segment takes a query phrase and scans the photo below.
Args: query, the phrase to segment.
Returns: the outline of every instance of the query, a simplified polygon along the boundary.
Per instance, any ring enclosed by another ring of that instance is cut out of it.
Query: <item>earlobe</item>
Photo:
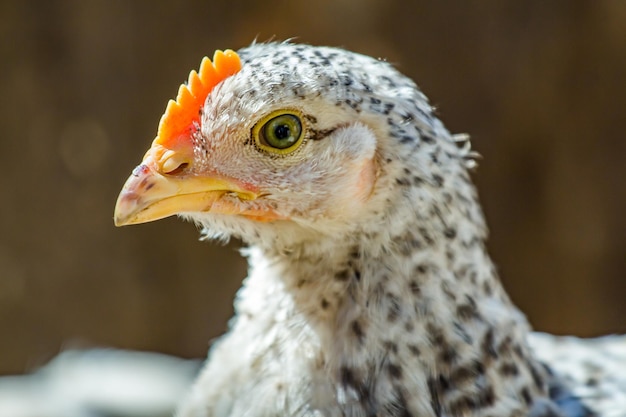
[[[369,199],[374,189],[377,177],[377,165],[374,157],[364,160],[361,165],[359,174],[355,186],[356,191],[360,201],[364,202]]]

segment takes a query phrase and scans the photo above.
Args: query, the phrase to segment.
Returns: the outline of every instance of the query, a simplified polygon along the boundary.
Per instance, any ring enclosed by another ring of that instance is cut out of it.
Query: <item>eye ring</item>
[[[280,110],[271,113],[260,119],[252,129],[252,134],[256,144],[260,149],[273,154],[285,155],[294,151],[302,144],[304,137],[304,128],[301,115],[299,112],[291,110]]]

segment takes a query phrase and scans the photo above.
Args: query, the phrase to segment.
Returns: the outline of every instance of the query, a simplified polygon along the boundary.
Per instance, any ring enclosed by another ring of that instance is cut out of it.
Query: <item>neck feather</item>
[[[277,253],[256,248],[250,249],[251,275],[237,305],[239,312],[252,316],[259,311],[249,311],[248,295],[263,292],[263,302],[255,304],[255,308],[278,310],[271,314],[281,316],[303,343],[309,343],[331,378],[336,378],[338,390],[359,403],[370,401],[374,389],[376,401],[407,402],[409,392],[428,392],[427,398],[411,399],[416,403],[400,405],[432,416],[446,410],[453,415],[481,408],[507,413],[526,410],[536,398],[546,396],[546,372],[534,359],[526,344],[529,327],[524,317],[511,302],[502,287],[484,245],[485,234],[480,215],[478,222],[451,210],[437,213],[438,222],[428,221],[429,228],[418,226],[427,223],[412,209],[412,217],[396,213],[388,219],[404,219],[404,224],[388,224],[385,232],[366,231],[361,236],[326,242],[325,250]]]

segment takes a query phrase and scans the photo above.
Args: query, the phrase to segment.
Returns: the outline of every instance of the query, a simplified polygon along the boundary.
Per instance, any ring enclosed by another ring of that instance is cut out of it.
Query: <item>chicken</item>
[[[156,139],[121,191],[115,210],[116,225],[137,224],[176,214],[201,226],[204,237],[216,239],[240,238],[250,246],[244,252],[250,263],[249,275],[235,301],[236,316],[228,333],[212,347],[208,362],[177,416],[183,417],[268,416],[332,417],[375,416],[427,417],[488,416],[576,417],[626,415],[626,350],[623,339],[609,339],[606,344],[622,343],[613,357],[599,356],[591,383],[584,359],[562,368],[542,358],[567,363],[553,354],[563,342],[550,336],[533,334],[524,316],[509,300],[485,247],[487,228],[468,170],[475,166],[475,156],[465,135],[450,135],[416,85],[385,62],[340,49],[285,43],[267,43],[215,54],[213,62],[205,58],[198,73],[192,72],[161,120]],[[574,351],[588,349],[584,342],[576,340]],[[603,376],[612,367],[613,379]]]

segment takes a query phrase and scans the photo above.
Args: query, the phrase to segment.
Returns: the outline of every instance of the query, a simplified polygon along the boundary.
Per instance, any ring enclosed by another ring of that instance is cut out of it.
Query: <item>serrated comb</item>
[[[217,50],[214,54],[212,63],[207,57],[203,58],[198,72],[192,70],[189,75],[188,81],[180,86],[175,100],[169,100],[165,111],[160,121],[154,142],[169,147],[175,146],[179,140],[189,140],[191,132],[200,122],[200,111],[208,95],[218,83],[241,70],[241,62],[237,53],[231,50]]]

